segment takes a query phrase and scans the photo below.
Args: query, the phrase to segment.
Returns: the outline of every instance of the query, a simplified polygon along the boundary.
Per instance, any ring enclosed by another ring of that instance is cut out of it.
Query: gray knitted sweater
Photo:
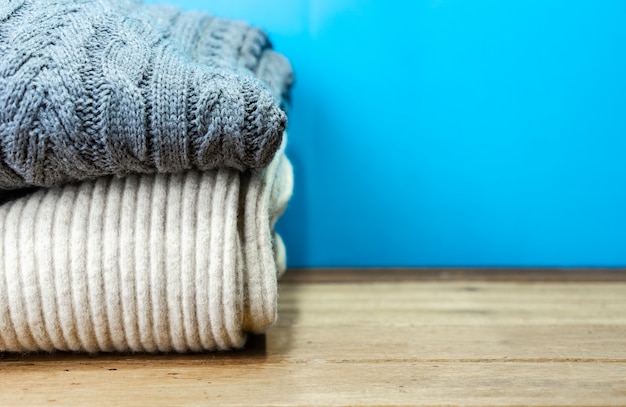
[[[199,13],[182,13],[172,8],[147,6],[131,0],[0,0],[0,189],[13,189],[28,186],[48,186],[111,174],[175,172],[187,169],[205,170],[221,167],[241,169],[266,167],[279,146],[287,117],[277,102],[287,94],[292,79],[291,68],[283,57],[273,52],[264,34],[242,23],[230,22]],[[265,84],[254,78],[253,74],[264,80]]]
[[[264,83],[284,108],[288,108],[289,93],[294,80],[293,70],[288,60],[282,55],[274,51],[265,32],[242,21],[236,21],[216,17],[204,12],[184,11],[172,6],[157,4],[143,5],[139,2],[131,1],[138,5],[134,14],[139,18],[151,18],[150,23],[161,30],[187,54],[195,62],[235,71],[242,74],[252,74]]]

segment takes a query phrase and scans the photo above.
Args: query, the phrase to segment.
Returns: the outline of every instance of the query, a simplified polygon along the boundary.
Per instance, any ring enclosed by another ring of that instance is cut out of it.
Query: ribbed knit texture
[[[151,4],[136,8],[133,15],[139,18],[151,18],[150,23],[164,32],[195,62],[253,75],[261,80],[269,89],[277,100],[286,107],[289,97],[289,91],[294,81],[293,69],[287,58],[273,50],[270,42],[265,32],[244,22],[216,17],[204,12],[184,11],[172,6],[157,4]]]
[[[190,169],[207,170],[223,167],[241,169],[266,167],[278,148],[287,118],[265,86],[251,75],[242,75],[231,69],[233,61],[221,62],[226,52],[212,58],[212,64],[192,63],[192,57],[181,49],[187,42],[178,24],[173,24],[179,40],[169,40],[170,35],[136,13],[139,2],[119,0],[6,0],[0,4],[0,165],[0,189],[12,189],[30,186],[48,186],[106,175],[123,175],[135,173],[174,172]],[[285,86],[277,70],[261,68],[281,56],[270,54],[265,63],[261,57],[255,71],[266,76],[267,85],[279,93]],[[257,40],[242,38],[243,44],[254,43],[244,49],[254,49]],[[192,48],[198,50],[207,49],[199,39]],[[251,66],[245,56],[236,65]],[[199,36],[219,43],[219,38],[201,35],[198,30]],[[204,52],[191,52],[197,58]]]
[[[239,172],[227,169],[206,172],[188,171],[180,174],[136,175],[120,178],[109,177],[36,192],[0,206],[0,351],[68,350],[93,352],[102,351],[193,351],[237,348],[243,345],[246,332],[262,332],[276,319],[277,273],[285,269],[284,245],[274,230],[274,223],[283,211],[292,191],[292,167],[281,150],[264,171]]]

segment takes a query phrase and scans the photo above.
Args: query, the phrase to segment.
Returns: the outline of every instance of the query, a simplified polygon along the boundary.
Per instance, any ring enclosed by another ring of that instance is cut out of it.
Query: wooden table
[[[466,270],[420,269],[416,270],[291,270],[280,285],[280,322],[265,335],[251,338],[245,350],[231,353],[180,355],[2,355],[0,362],[0,406],[24,405],[155,406],[220,405],[433,405],[552,405],[626,405],[626,270]]]

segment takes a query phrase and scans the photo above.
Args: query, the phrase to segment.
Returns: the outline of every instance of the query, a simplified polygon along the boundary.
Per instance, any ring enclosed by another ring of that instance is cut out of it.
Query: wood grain
[[[263,337],[253,337],[246,350],[228,353],[180,355],[4,355],[0,362],[0,405],[87,405],[102,406],[155,405],[303,405],[432,405],[529,405],[533,406],[580,405],[598,406],[626,405],[626,282],[558,282],[406,281],[401,283],[387,282],[280,284],[280,321]]]

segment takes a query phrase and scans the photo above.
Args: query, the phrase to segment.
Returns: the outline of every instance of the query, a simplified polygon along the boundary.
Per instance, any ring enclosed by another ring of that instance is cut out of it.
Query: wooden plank
[[[144,404],[155,405],[438,405],[626,405],[626,283],[450,282],[430,282],[392,283],[280,284],[279,323],[263,337],[254,337],[247,349],[239,352],[183,355],[5,355],[0,361],[0,405],[96,405],[118,406]]]
[[[334,362],[347,360],[379,362],[389,360],[411,360],[423,362],[453,361],[558,362],[626,362],[625,347],[626,325],[594,326],[585,325],[531,326],[520,325],[512,326],[442,326],[422,325],[395,327],[353,326],[347,325],[324,329],[308,326],[299,326],[296,332],[280,325],[268,333],[268,362],[279,358],[283,361],[303,362],[314,359]],[[370,350],[357,355],[354,349],[356,342],[360,348]],[[285,344],[285,338],[289,338],[289,345]]]
[[[359,281],[372,282],[430,281],[510,281],[527,282],[531,281],[548,282],[552,281],[557,282],[571,281],[586,282],[606,282],[610,281],[621,282],[626,282],[626,268],[500,268],[496,267],[488,268],[460,268],[440,267],[438,268],[317,268],[289,269],[282,277],[280,281],[290,283],[350,283]]]
[[[149,359],[143,363],[128,363],[110,361],[56,366],[45,369],[25,367],[12,375],[3,392],[4,405],[40,405],[44,404],[108,406],[146,405],[155,406],[228,405],[232,406],[271,405],[309,406],[316,405],[438,405],[526,405],[533,406],[556,405],[623,405],[626,394],[626,363],[571,363],[435,362],[402,362],[388,361],[376,364],[347,362],[327,363],[317,360],[299,364],[258,363],[242,365],[215,365],[203,358],[192,360],[185,357],[185,361]]]
[[[297,319],[286,323],[299,325],[308,324],[329,326],[351,324],[363,324],[408,326],[417,324],[463,325],[558,324],[584,323],[593,324],[626,324],[626,284],[606,283],[521,283],[405,282],[401,283],[351,284],[294,284],[281,291],[281,314],[287,319],[290,313],[297,314]]]

